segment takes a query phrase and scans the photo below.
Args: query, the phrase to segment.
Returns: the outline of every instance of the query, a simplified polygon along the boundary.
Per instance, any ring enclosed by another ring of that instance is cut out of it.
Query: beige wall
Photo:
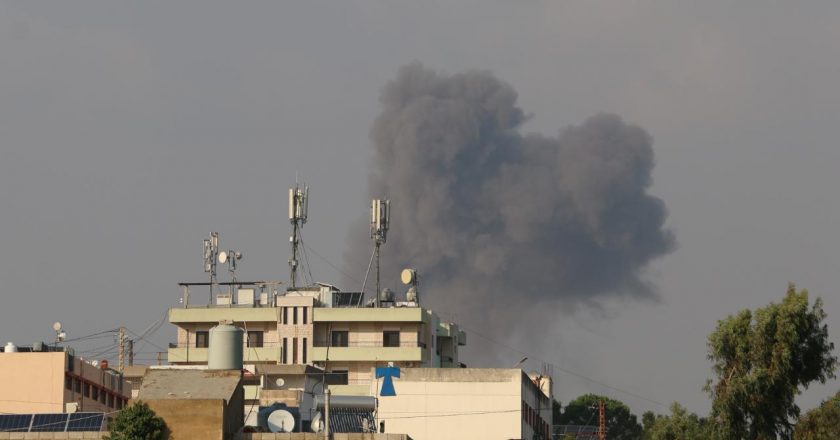
[[[197,399],[173,399],[171,400],[143,400],[157,415],[163,418],[170,433],[169,440],[223,440],[224,432],[225,402],[221,399],[209,399],[205,400]]]
[[[533,432],[523,420],[523,402],[540,391],[520,369],[441,369],[424,368],[420,369],[402,369],[400,378],[393,379],[397,396],[379,396],[378,421],[385,421],[385,431],[389,433],[406,433],[416,440],[443,440],[447,439],[470,440],[501,440],[531,438]],[[378,395],[383,380],[371,380],[371,395]]]
[[[65,412],[65,403],[77,402],[80,411],[95,411],[110,412],[122,407],[122,403],[130,397],[130,386],[121,377],[104,371],[73,356],[72,372],[67,369],[69,357],[63,352],[20,352],[16,353],[0,353],[0,381],[3,385],[0,389],[0,413],[10,413]],[[93,389],[101,390],[97,393],[105,396],[105,402],[92,399]]]

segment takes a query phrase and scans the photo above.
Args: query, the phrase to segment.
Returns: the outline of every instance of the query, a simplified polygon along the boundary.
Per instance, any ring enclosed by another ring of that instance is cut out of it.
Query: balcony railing
[[[261,344],[243,345],[243,349],[256,348],[274,348],[282,346],[282,343],[274,342],[264,342]],[[168,348],[172,349],[183,348],[187,348],[194,349],[194,348],[205,349],[209,347],[205,346],[198,346],[194,343],[169,343]]]
[[[330,341],[326,340],[315,340],[313,344],[314,347],[351,347],[374,348],[404,347],[413,348],[415,347],[426,348],[425,342],[417,341],[402,341],[398,344],[385,345],[383,341],[350,341],[344,344],[330,344]]]

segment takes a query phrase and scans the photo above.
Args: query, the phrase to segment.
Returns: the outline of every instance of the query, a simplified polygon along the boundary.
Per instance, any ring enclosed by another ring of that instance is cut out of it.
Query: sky
[[[357,221],[369,208],[368,184],[374,161],[370,131],[381,109],[379,95],[403,65],[415,62],[447,76],[479,68],[515,88],[519,106],[529,114],[520,131],[551,136],[600,112],[613,113],[651,134],[655,157],[650,194],[664,200],[677,248],[646,267],[645,276],[656,288],[658,299],[635,300],[618,295],[596,308],[559,309],[539,333],[488,340],[493,322],[470,322],[466,360],[488,350],[512,366],[527,353],[529,370],[553,364],[556,398],[565,403],[584,392],[606,393],[629,404],[638,413],[677,401],[705,415],[711,405],[701,386],[711,374],[704,341],[719,319],[744,308],[756,308],[781,299],[790,281],[824,299],[833,341],[840,341],[840,299],[835,286],[840,257],[840,235],[833,231],[840,209],[836,132],[840,118],[840,6],[834,2],[630,2],[568,2],[435,1],[419,3],[374,1],[322,2],[5,2],[0,5],[0,250],[0,279],[3,283],[0,340],[25,344],[53,338],[52,323],[60,320],[71,338],[125,326],[139,334],[179,303],[179,281],[204,281],[200,244],[209,231],[220,231],[222,248],[243,251],[238,278],[287,280],[288,234],[286,190],[298,178],[311,186],[310,218],[303,230],[314,279],[327,282],[363,276],[357,265],[346,266],[348,237],[369,234]],[[151,362],[175,335],[168,323],[138,347],[138,361]],[[840,388],[835,381],[810,388],[798,401],[810,409]],[[113,356],[111,335],[78,347],[83,355]],[[531,347],[510,344],[524,338],[535,340]],[[457,319],[459,310],[440,311]]]

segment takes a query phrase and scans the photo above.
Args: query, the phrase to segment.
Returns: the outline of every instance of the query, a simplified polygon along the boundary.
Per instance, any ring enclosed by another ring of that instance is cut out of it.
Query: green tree
[[[642,429],[636,418],[625,404],[619,401],[602,396],[587,394],[578,397],[569,403],[558,418],[555,418],[554,423],[560,425],[598,425],[598,407],[600,399],[605,401],[605,407],[606,426],[609,440],[634,440],[641,439]]]
[[[166,435],[166,428],[165,423],[162,418],[158,417],[148,405],[140,401],[138,401],[119,412],[109,427],[110,433],[104,440],[163,440]]]
[[[767,440],[791,437],[794,421],[800,415],[794,397],[815,380],[823,383],[834,376],[837,358],[831,354],[834,346],[828,339],[827,325],[822,324],[826,316],[819,298],[810,307],[807,290],[797,291],[792,283],[782,303],[772,303],[754,312],[746,310],[720,321],[708,340],[708,357],[713,363],[713,370],[717,377],[715,381],[709,380],[705,388],[712,400],[712,417],[717,427],[717,432],[723,440]]]
[[[695,413],[690,413],[678,403],[673,403],[670,408],[671,414],[667,416],[656,416],[651,412],[647,412],[643,414],[644,430],[644,440],[707,440],[712,438],[712,430],[708,422],[704,419],[699,417]]]
[[[795,429],[794,440],[835,440],[840,439],[840,391],[831,398],[823,402],[820,407],[814,409],[806,413],[798,422]]]

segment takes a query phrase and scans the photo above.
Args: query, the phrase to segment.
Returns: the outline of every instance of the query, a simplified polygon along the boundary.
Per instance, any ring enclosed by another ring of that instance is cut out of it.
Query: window
[[[81,386],[81,382],[79,379],[75,379],[74,382],[74,392],[78,394],[81,394],[82,390]]]
[[[349,377],[348,370],[332,370],[329,374],[327,380],[327,385],[347,385],[349,381]]]
[[[86,383],[83,384],[84,395],[85,397],[90,398],[90,384]]]
[[[281,356],[282,358],[281,363],[283,364],[287,364],[288,343],[288,338],[283,338],[282,349]]]
[[[400,331],[383,331],[383,347],[400,347]]]
[[[303,338],[302,353],[302,363],[305,364],[307,363],[307,347],[308,343],[307,338]]]
[[[106,393],[104,390],[101,390],[100,394],[99,392],[99,399],[100,403],[105,404],[106,404]]]
[[[113,408],[114,408],[114,397],[112,394],[108,394],[107,399],[107,403],[108,407]]]
[[[94,400],[99,400],[99,388],[95,386],[91,388],[93,389],[92,390],[91,399]]]
[[[331,346],[338,347],[348,347],[349,344],[348,331],[331,331]]]
[[[302,310],[302,322],[303,324],[307,324],[308,322],[308,309],[307,307],[303,307]]]
[[[283,307],[282,310],[282,324],[288,324],[288,307]]]
[[[298,338],[294,337],[292,341],[293,341],[293,349],[292,347],[293,355],[293,364],[297,364],[298,362]]]
[[[263,347],[263,339],[264,331],[248,331],[247,346],[250,347]]]
[[[72,390],[72,379],[70,376],[66,376],[65,379],[65,388],[68,390]]]
[[[293,307],[292,315],[293,319],[293,324],[297,325],[298,323],[298,315],[297,310],[298,312],[298,307]]]
[[[209,348],[209,331],[196,331],[195,334],[196,348]]]

